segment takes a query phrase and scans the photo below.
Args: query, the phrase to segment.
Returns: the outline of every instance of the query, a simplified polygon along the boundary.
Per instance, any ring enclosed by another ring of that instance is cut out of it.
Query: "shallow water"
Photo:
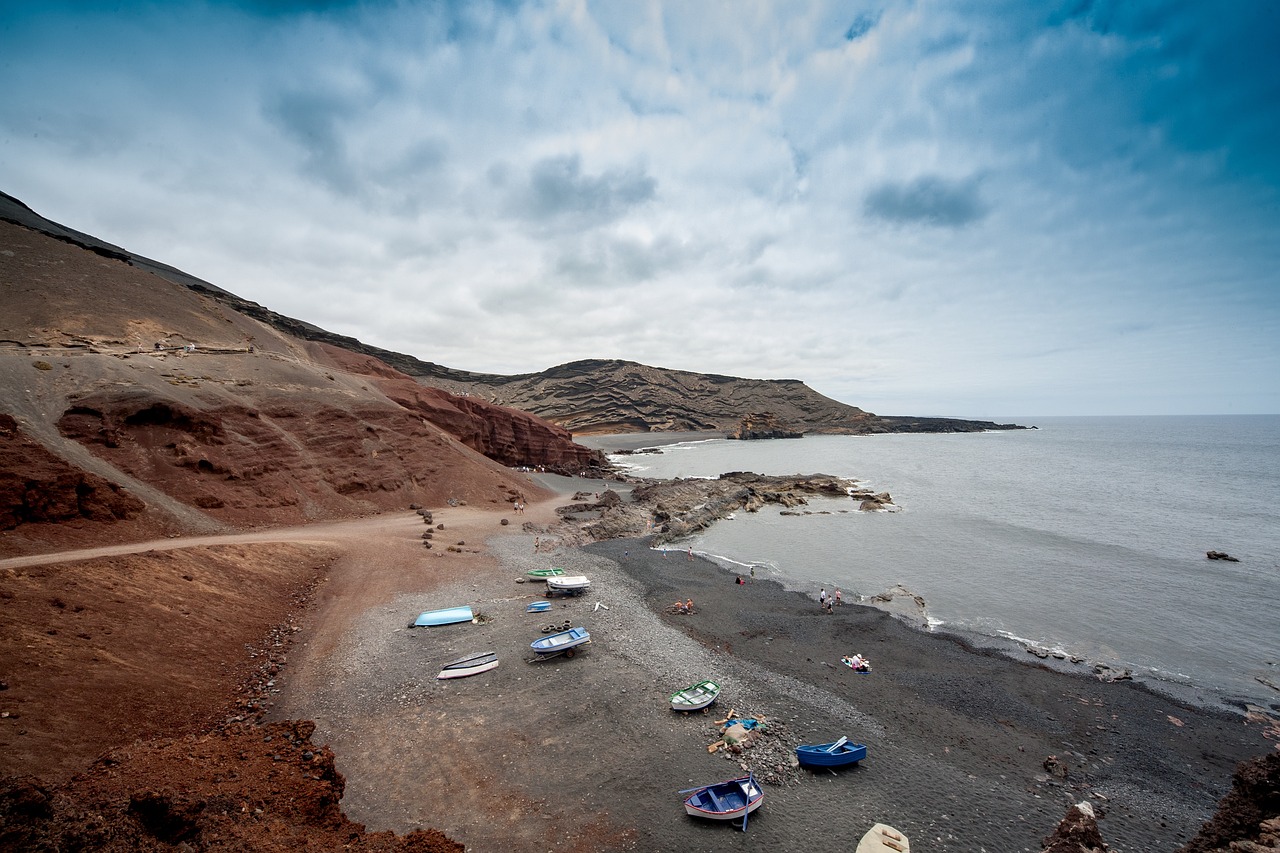
[[[855,478],[865,487],[892,493],[899,512],[859,513],[851,501],[812,501],[809,515],[783,516],[774,508],[720,523],[689,542],[696,550],[811,591],[839,586],[846,596],[870,595],[900,583],[925,598],[933,625],[994,638],[1010,638],[1154,678],[1185,699],[1276,704],[1280,693],[1261,682],[1280,679],[1280,416],[1065,418],[1022,420],[1041,429],[977,434],[806,437],[800,440],[749,442],[711,440],[664,447],[662,454],[619,456],[614,460],[650,477],[705,477],[739,469],[765,474],[824,473]],[[1239,563],[1206,560],[1209,549],[1239,557]]]

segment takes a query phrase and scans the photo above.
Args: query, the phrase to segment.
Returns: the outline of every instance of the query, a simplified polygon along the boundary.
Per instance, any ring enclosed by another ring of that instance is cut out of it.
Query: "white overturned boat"
[[[449,679],[466,677],[482,673],[498,667],[498,660],[495,652],[486,651],[468,655],[448,663],[443,668],[437,677],[439,679]]]
[[[556,592],[576,595],[586,591],[590,586],[590,580],[584,576],[578,575],[576,576],[564,576],[548,577],[546,581],[548,593]]]

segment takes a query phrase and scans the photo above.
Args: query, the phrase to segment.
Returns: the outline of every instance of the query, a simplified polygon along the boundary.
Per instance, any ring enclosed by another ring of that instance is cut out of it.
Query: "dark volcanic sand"
[[[672,551],[665,558],[632,540],[592,544],[586,552],[614,560],[643,587],[648,603],[659,611],[678,597],[693,597],[698,614],[662,617],[735,663],[797,680],[763,678],[761,701],[738,701],[726,690],[717,706],[721,717],[731,707],[786,722],[793,739],[819,743],[843,734],[869,745],[868,759],[852,771],[808,773],[794,787],[766,787],[766,805],[753,816],[746,841],[728,826],[695,835],[697,849],[844,849],[876,820],[906,831],[916,850],[1000,851],[1037,850],[1071,803],[1088,798],[1102,815],[1101,832],[1116,851],[1171,851],[1184,844],[1213,812],[1237,762],[1271,750],[1258,724],[1246,724],[1242,717],[1184,706],[1132,683],[1105,684],[1089,676],[1073,676],[990,652],[975,652],[955,638],[918,631],[874,608],[846,604],[825,615],[813,600],[766,581],[737,585],[730,574],[709,562]],[[677,849],[691,840],[685,820],[667,804],[649,822],[653,849]],[[871,657],[874,673],[860,676],[838,663],[841,656],[856,652]],[[827,708],[830,696],[848,703],[855,713]],[[716,767],[733,768],[708,756],[711,779]]]

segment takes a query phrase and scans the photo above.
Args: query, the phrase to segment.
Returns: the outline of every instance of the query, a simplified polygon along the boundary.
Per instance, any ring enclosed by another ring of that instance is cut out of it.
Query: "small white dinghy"
[[[560,592],[576,595],[586,591],[590,586],[590,581],[586,576],[567,576],[547,577],[546,582],[548,593]]]

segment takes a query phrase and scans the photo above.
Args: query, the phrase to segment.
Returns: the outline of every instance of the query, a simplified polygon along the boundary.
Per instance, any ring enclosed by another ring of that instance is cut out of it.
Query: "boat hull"
[[[546,579],[556,577],[562,577],[568,574],[564,569],[552,568],[550,569],[535,569],[527,572],[527,577],[535,579]]]
[[[706,819],[731,821],[740,819],[759,808],[763,801],[763,791],[753,777],[749,776],[710,785],[695,790],[684,801],[686,811],[689,815]]]
[[[468,677],[492,670],[499,665],[495,652],[487,652],[456,660],[445,665],[437,677],[442,680]]]
[[[673,710],[685,711],[698,710],[708,707],[716,701],[721,688],[717,683],[707,680],[696,684],[672,694],[670,698],[670,703]]]
[[[546,584],[549,592],[582,593],[590,587],[590,580],[584,576],[560,576],[558,577],[547,577]]]
[[[526,612],[534,613],[550,611],[552,603],[548,601],[539,601],[528,604],[526,608]]]
[[[565,631],[558,632],[534,641],[530,645],[531,649],[538,655],[554,654],[578,647],[590,641],[590,635],[584,627],[576,627]]]
[[[866,755],[867,749],[865,745],[845,742],[831,751],[835,742],[823,744],[798,746],[795,751],[800,765],[808,767],[837,767],[855,764],[864,759]]]
[[[862,837],[854,853],[910,853],[908,837],[887,825],[878,823]]]
[[[419,615],[413,624],[414,627],[425,627],[446,625],[472,621],[475,615],[469,605],[451,608],[424,612]]]

